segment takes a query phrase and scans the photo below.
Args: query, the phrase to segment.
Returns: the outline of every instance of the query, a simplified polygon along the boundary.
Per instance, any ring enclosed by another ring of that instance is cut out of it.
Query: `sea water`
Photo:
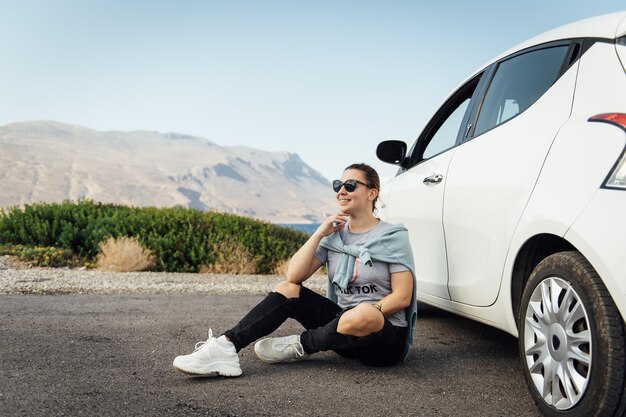
[[[320,223],[310,223],[306,224],[277,224],[278,226],[290,228],[294,230],[300,231],[305,233],[310,236],[320,225]]]

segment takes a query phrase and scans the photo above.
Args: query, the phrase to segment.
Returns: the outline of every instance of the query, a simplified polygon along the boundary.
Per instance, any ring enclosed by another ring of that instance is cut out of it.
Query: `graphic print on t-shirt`
[[[355,264],[354,267],[353,278],[350,282],[351,284],[355,282],[356,282],[358,273],[358,266],[360,261],[359,258],[356,258]]]

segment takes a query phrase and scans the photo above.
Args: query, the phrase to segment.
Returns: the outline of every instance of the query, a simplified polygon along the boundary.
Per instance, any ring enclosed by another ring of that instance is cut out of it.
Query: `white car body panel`
[[[617,27],[617,29],[614,36],[617,38],[624,36],[626,36],[626,13],[617,13],[617,15],[621,15],[623,17]]]
[[[619,65],[619,60],[616,54],[615,45],[610,43],[597,43],[580,58],[580,72],[577,84],[576,95],[573,110],[573,116],[586,119],[600,113],[626,111],[626,77],[623,69],[618,65],[606,65],[607,61],[615,60]],[[595,98],[602,96],[602,103]]]
[[[602,278],[622,316],[626,318],[626,255],[624,249],[624,238],[626,234],[626,223],[623,219],[626,214],[626,199],[623,191],[602,189],[598,191],[589,205],[568,232],[565,237],[577,247],[586,257]]]
[[[573,66],[540,98],[529,109],[495,128],[459,146],[455,152],[446,180],[446,196],[444,204],[444,222],[449,268],[449,289],[452,300],[476,306],[486,306],[494,303],[497,297],[505,259],[513,233],[531,194],[549,148],[557,133],[569,116],[576,77],[576,66]]]
[[[387,216],[392,217],[395,223],[402,223],[409,229],[409,236],[415,258],[416,274],[419,278],[418,290],[439,298],[450,299],[447,284],[448,273],[446,252],[442,221],[444,183],[424,185],[424,178],[439,173],[445,177],[454,149],[436,156],[415,167],[396,179],[392,186],[392,192],[388,198],[388,206]],[[418,204],[420,215],[416,217],[413,209]]]
[[[623,68],[626,72],[626,41],[621,44],[616,43],[615,48],[621,62]],[[618,30],[618,37],[626,38],[626,16],[622,21]]]

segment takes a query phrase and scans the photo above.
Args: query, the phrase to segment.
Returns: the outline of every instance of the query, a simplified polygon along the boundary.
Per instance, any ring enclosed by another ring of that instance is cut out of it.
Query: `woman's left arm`
[[[413,292],[413,285],[414,281],[411,271],[402,271],[402,272],[391,273],[391,293],[386,296],[377,302],[376,304],[380,305],[382,314],[386,316],[392,315],[399,311],[406,309],[411,303]]]

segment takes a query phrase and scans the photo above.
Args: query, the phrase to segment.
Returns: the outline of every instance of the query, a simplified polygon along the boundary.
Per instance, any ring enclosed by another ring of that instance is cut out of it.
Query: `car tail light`
[[[626,190],[626,146],[625,149],[617,162],[611,171],[604,185],[607,188],[612,188]],[[622,113],[602,113],[594,116],[589,119],[589,121],[609,123],[619,127],[625,131],[626,131],[626,114]]]
[[[613,124],[625,130],[626,130],[626,114],[622,113],[605,113],[599,114],[591,117],[588,121],[604,122]]]

